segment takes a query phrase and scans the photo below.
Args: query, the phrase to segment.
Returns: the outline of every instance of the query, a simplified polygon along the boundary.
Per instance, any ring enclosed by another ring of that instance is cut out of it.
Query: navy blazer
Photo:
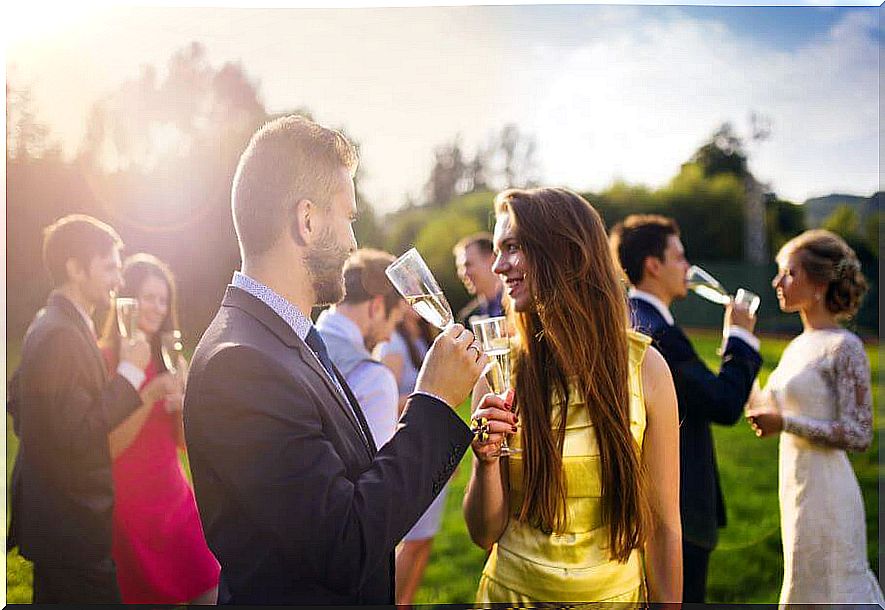
[[[762,362],[760,355],[741,339],[729,338],[724,351],[719,375],[712,373],[700,359],[686,335],[678,325],[670,326],[654,306],[638,298],[630,298],[632,323],[636,329],[652,337],[653,343],[666,360],[673,376],[679,406],[680,426],[680,502],[683,537],[694,545],[709,549],[714,548],[718,539],[718,528],[726,525],[726,514],[716,461],[713,438],[710,424],[732,425],[739,421]]]
[[[262,301],[233,286],[227,288],[222,306],[197,347],[189,372],[184,409],[185,430],[197,501],[209,546],[222,566],[219,603],[292,605],[299,604],[392,604],[394,600],[394,547],[433,501],[468,448],[473,434],[452,409],[436,399],[417,394],[409,400],[394,438],[377,452],[360,408],[342,375],[336,375],[357,413],[349,407],[315,356],[290,326]]]
[[[10,382],[7,408],[13,418],[15,432],[20,441],[11,481],[11,520],[7,548],[18,545],[22,556],[45,565],[85,568],[106,564],[111,558],[113,493],[108,433],[141,405],[140,396],[130,383],[118,374],[109,375],[92,331],[72,302],[58,293],[53,293],[30,326],[24,340],[20,364]]]

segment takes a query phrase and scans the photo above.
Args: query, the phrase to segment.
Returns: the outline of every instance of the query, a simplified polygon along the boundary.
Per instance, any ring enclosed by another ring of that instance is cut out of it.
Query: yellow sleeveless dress
[[[574,390],[570,392],[563,460],[567,483],[567,532],[547,534],[511,516],[503,535],[493,547],[483,570],[477,593],[476,604],[505,603],[517,605],[535,602],[600,602],[643,603],[646,598],[641,554],[635,550],[624,565],[610,560],[608,553],[608,528],[601,523],[601,486],[598,447],[588,411]],[[651,339],[630,329],[628,333],[631,430],[641,448],[646,426],[646,413],[641,381],[641,363]],[[510,508],[513,515],[522,502],[522,457],[517,454],[509,457]],[[553,421],[562,403],[561,396],[553,396]],[[519,435],[513,435],[510,446],[520,447]]]

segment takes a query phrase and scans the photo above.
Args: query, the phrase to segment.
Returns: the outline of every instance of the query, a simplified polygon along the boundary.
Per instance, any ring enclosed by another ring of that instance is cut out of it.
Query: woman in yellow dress
[[[474,464],[464,503],[465,519],[473,541],[490,552],[477,591],[477,603],[590,602],[679,602],[681,598],[681,530],[679,512],[678,422],[675,392],[667,364],[645,336],[628,329],[626,295],[609,253],[604,224],[595,209],[580,196],[563,188],[502,191],[495,200],[495,270],[506,284],[510,313],[517,329],[513,352],[513,407],[501,400],[489,400],[477,407],[488,389],[482,379],[474,391],[474,419],[488,424],[473,444]],[[518,452],[504,459],[497,453],[502,439],[517,430],[508,441]]]

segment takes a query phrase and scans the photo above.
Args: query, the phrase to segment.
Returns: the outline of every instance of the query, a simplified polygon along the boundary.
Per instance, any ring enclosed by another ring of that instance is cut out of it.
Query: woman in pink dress
[[[182,402],[180,397],[143,405],[111,432],[110,443],[115,491],[112,551],[123,601],[128,604],[212,604],[216,603],[220,566],[206,544],[193,493],[179,460],[178,449],[185,449],[181,411]],[[124,286],[118,295],[138,299],[138,329],[145,334],[152,347],[152,357],[145,371],[145,383],[167,369],[162,356],[161,336],[177,327],[174,279],[168,267],[158,259],[148,254],[136,254],[126,260],[123,269]],[[115,308],[111,309],[105,325],[101,343],[109,368],[116,370],[120,339]],[[184,381],[186,363],[179,355],[176,377]]]

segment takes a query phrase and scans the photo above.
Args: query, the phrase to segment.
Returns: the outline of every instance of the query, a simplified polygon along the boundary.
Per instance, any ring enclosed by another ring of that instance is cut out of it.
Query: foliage
[[[742,138],[736,135],[731,124],[727,122],[721,125],[713,134],[708,142],[701,146],[694,154],[691,161],[696,164],[702,169],[705,176],[714,176],[720,174],[729,174],[742,178],[749,175],[747,164],[747,156]]]
[[[47,129],[39,123],[31,107],[29,92],[7,84],[7,206],[8,228],[8,282],[17,289],[8,292],[9,335],[20,336],[37,310],[42,306],[49,288],[48,278],[41,273],[41,229],[63,215],[76,212],[92,215],[115,226],[126,244],[126,253],[148,251],[168,262],[178,278],[182,329],[188,342],[195,342],[214,313],[239,258],[230,209],[230,191],[237,160],[253,132],[266,121],[295,112],[310,117],[305,107],[272,115],[265,111],[257,85],[238,63],[210,64],[203,46],[195,42],[172,54],[163,70],[144,65],[139,75],[116,88],[95,103],[81,148],[73,161],[62,158]],[[360,216],[354,228],[364,246],[382,246],[384,239],[376,216],[360,189],[362,166],[355,179]]]
[[[766,203],[766,209],[768,237],[771,257],[775,256],[780,249],[788,240],[804,231],[806,227],[805,215],[806,211],[804,207],[771,196]]]
[[[443,206],[454,198],[463,194],[493,189],[500,190],[513,187],[529,187],[537,184],[536,142],[533,136],[520,131],[517,125],[508,123],[490,137],[486,145],[477,147],[471,158],[462,148],[460,135],[449,142],[436,147],[434,154],[434,162],[425,188],[427,205],[438,207]]]
[[[857,213],[853,208],[846,204],[841,204],[821,223],[823,228],[838,234],[844,238],[852,237],[857,235],[860,225],[859,219]]]

